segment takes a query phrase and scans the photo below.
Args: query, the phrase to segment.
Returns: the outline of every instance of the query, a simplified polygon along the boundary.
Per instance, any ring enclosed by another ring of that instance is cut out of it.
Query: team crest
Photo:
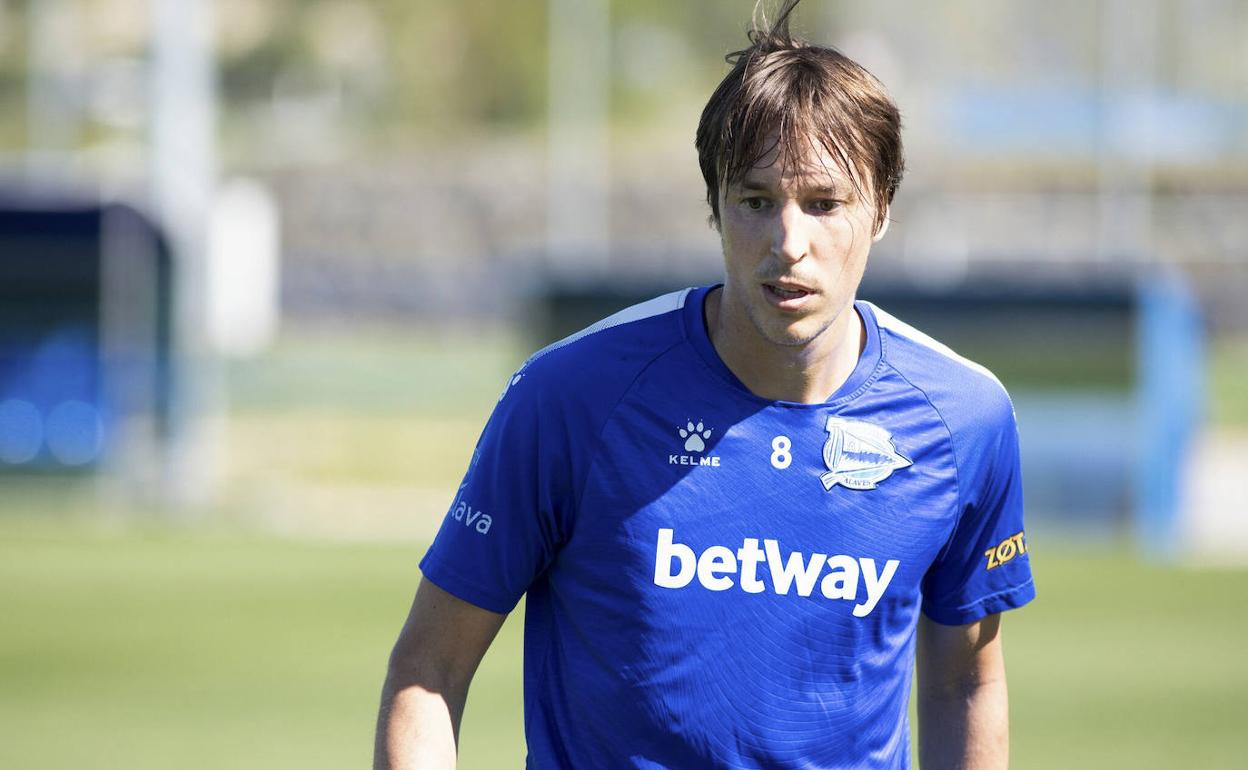
[[[896,470],[910,466],[912,462],[897,452],[890,434],[882,428],[868,423],[829,417],[826,423],[828,438],[823,448],[823,459],[829,471],[819,476],[824,488],[829,491],[838,484],[850,489],[861,490],[872,490]]]

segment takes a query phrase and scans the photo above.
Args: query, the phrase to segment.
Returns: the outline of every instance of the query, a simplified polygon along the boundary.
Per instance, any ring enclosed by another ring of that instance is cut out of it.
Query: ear
[[[887,206],[885,210],[881,225],[878,230],[873,236],[873,242],[879,242],[884,236],[888,230],[890,222],[891,206]]]

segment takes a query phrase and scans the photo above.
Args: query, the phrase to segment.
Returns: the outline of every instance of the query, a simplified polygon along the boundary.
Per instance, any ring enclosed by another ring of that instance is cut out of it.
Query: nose
[[[810,241],[805,214],[796,202],[789,202],[781,207],[776,218],[772,242],[772,253],[783,262],[795,263],[807,256]]]

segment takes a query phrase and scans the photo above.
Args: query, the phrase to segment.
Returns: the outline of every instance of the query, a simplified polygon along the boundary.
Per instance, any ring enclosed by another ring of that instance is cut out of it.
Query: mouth
[[[795,284],[772,282],[762,284],[764,294],[770,302],[781,309],[790,310],[799,309],[815,292],[805,287]]]

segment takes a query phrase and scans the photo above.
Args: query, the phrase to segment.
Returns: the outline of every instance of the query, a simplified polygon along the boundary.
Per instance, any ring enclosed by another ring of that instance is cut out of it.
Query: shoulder
[[[912,386],[921,391],[946,424],[955,443],[994,437],[1007,430],[1012,433],[1014,425],[1013,404],[1005,388],[997,377],[987,368],[962,356],[946,345],[881,309],[867,303],[876,318],[885,362]]]
[[[520,398],[538,398],[548,406],[558,403],[600,403],[613,404],[651,363],[685,340],[682,311],[693,289],[683,289],[628,307],[538,351],[530,356],[511,379],[504,394],[514,391],[527,393]]]

